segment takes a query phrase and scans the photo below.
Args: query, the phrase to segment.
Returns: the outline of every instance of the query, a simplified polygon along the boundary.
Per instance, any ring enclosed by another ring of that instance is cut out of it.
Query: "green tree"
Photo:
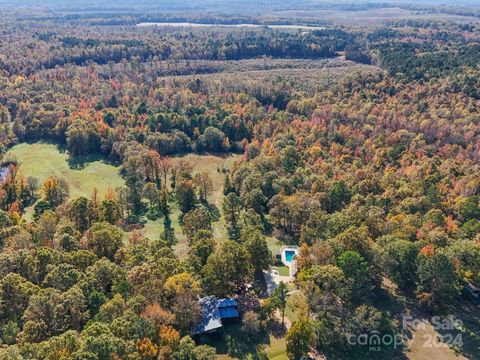
[[[96,223],[90,228],[86,234],[86,243],[87,247],[95,253],[99,257],[106,257],[109,259],[113,260],[115,254],[122,244],[123,239],[123,235],[120,229],[117,228],[117,227],[106,222],[102,222],[100,223]]]
[[[346,251],[339,256],[337,263],[339,267],[343,272],[349,281],[351,290],[351,296],[353,301],[357,300],[360,301],[363,297],[371,288],[371,283],[369,277],[369,268],[368,264],[360,254],[354,251]]]
[[[260,231],[253,227],[253,231],[245,232],[242,236],[242,242],[244,245],[246,250],[249,254],[250,260],[254,270],[258,273],[269,268],[273,263],[273,257],[267,243],[266,238]]]
[[[211,231],[201,230],[194,236],[190,250],[189,263],[197,273],[200,273],[203,267],[207,262],[210,255],[214,253],[216,245],[216,241],[213,239],[213,235]]]
[[[225,219],[227,223],[227,227],[229,238],[232,240],[238,240],[240,236],[240,226],[239,222],[241,210],[241,201],[239,197],[233,191],[225,196],[222,208]]]
[[[18,274],[14,273],[9,273],[0,280],[0,310],[1,318],[7,321],[9,320],[16,321],[21,317],[29,302],[29,300],[32,295],[41,289]]]
[[[329,189],[327,193],[327,208],[330,213],[340,210],[346,204],[350,201],[351,194],[346,185],[342,180],[333,184]]]
[[[196,346],[194,341],[188,336],[186,336],[181,339],[177,349],[173,354],[173,358],[176,360],[214,360],[216,356],[215,349],[205,345]]]
[[[85,197],[81,197],[71,201],[68,212],[69,217],[74,223],[77,229],[82,233],[91,226],[91,215],[89,205],[89,201]]]
[[[201,208],[197,208],[192,210],[185,214],[182,226],[183,232],[187,237],[191,243],[197,233],[202,230],[210,231],[212,230],[211,223],[211,218],[209,213],[205,209]]]
[[[435,249],[427,244],[427,247],[421,250],[417,258],[418,280],[417,294],[420,301],[425,304],[432,307],[439,306],[443,306],[449,303],[459,292],[461,287],[458,274],[453,263],[441,249]]]
[[[275,306],[274,307],[280,310],[282,318],[282,326],[284,326],[285,312],[286,306],[287,308],[288,293],[288,289],[286,284],[283,281],[279,283],[279,284],[275,289],[270,298],[271,303]]]
[[[300,360],[304,356],[306,356],[311,349],[314,344],[315,340],[315,330],[313,325],[311,321],[305,316],[301,316],[292,326],[289,330],[287,334],[286,341],[287,354],[290,360]]]
[[[117,223],[122,217],[122,209],[120,205],[117,201],[109,199],[101,201],[100,208],[100,220],[105,221],[113,225]]]
[[[192,181],[190,180],[182,179],[177,182],[175,189],[175,197],[178,205],[182,213],[185,214],[194,208],[195,204],[195,193]]]
[[[233,293],[238,290],[242,289],[250,277],[251,273],[249,256],[243,246],[232,241],[226,241],[216,252],[209,257],[203,271],[204,273],[204,286],[213,293],[219,296],[225,296]]]
[[[404,289],[408,289],[414,286],[417,278],[417,264],[418,246],[411,242],[406,240],[396,240],[386,245],[385,249],[387,253],[385,260],[385,270],[398,285],[400,287]]]

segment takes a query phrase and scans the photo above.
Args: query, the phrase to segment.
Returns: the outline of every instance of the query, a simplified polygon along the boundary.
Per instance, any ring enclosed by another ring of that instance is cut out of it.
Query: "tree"
[[[15,321],[19,320],[27,306],[32,295],[41,289],[38,286],[28,281],[17,273],[8,273],[0,282],[0,312],[2,319]]]
[[[250,260],[254,269],[258,273],[269,268],[273,263],[273,257],[267,243],[266,238],[260,231],[255,228],[254,227],[253,231],[245,232],[242,236],[242,242],[250,256]]]
[[[204,133],[197,139],[196,144],[196,150],[199,152],[209,151],[214,152],[224,152],[229,150],[224,141],[226,139],[225,135],[222,131],[214,127],[210,126],[206,128]]]
[[[99,210],[100,216],[100,221],[105,221],[113,225],[117,223],[122,217],[122,210],[120,204],[116,200],[110,199],[106,199],[101,202]]]
[[[113,360],[124,356],[127,349],[127,345],[124,340],[121,339],[113,334],[110,328],[106,323],[98,322],[93,322],[81,333],[84,340],[84,351],[88,354],[94,354],[95,358],[109,360]]]
[[[194,208],[195,204],[195,194],[193,184],[191,180],[182,179],[176,184],[175,191],[176,200],[179,207],[183,214],[187,213]]]
[[[163,178],[163,182],[164,186],[167,186],[167,178],[171,169],[172,169],[172,162],[170,158],[166,157],[160,157],[159,165],[160,173]]]
[[[51,210],[52,208],[52,204],[51,204],[47,201],[44,200],[40,200],[36,202],[34,208],[34,214],[33,216],[34,220],[38,220],[43,213],[48,210]]]
[[[179,180],[189,180],[193,179],[191,174],[193,170],[193,167],[191,163],[187,161],[183,160],[177,160],[172,167],[171,172],[171,176],[172,188],[176,188],[176,185]]]
[[[304,356],[306,356],[314,344],[315,338],[315,333],[314,326],[311,321],[305,316],[301,316],[292,326],[289,330],[286,337],[286,342],[287,354],[290,360],[300,360]]]
[[[56,227],[58,222],[58,218],[54,212],[50,210],[46,210],[48,211],[43,212],[39,218],[36,223],[36,227],[34,235],[34,238],[37,243],[44,246],[46,245],[50,245],[53,241],[56,230]]]
[[[183,232],[187,237],[191,243],[195,236],[199,231],[203,230],[212,231],[211,222],[211,218],[209,213],[205,209],[201,208],[197,208],[190,211],[184,216],[183,221],[183,227],[182,225]]]
[[[260,334],[261,328],[261,323],[258,314],[252,311],[246,311],[243,316],[242,321],[242,330],[249,339],[252,340],[256,339],[259,334]]]
[[[188,336],[186,336],[181,339],[177,350],[174,352],[173,357],[176,360],[214,360],[216,356],[215,349],[205,345],[196,346],[194,341]]]
[[[181,273],[169,277],[165,283],[165,291],[168,298],[171,309],[176,318],[176,326],[184,333],[188,333],[198,322],[201,317],[201,311],[198,300],[201,290],[199,282],[193,279],[191,275],[187,273]]]
[[[27,188],[30,198],[35,198],[35,194],[39,188],[39,181],[37,178],[29,176],[26,180]]]
[[[213,239],[213,235],[211,231],[201,230],[196,234],[191,242],[190,252],[189,263],[192,266],[196,273],[200,273],[202,269],[205,265],[210,255],[214,253],[216,245],[216,241]]]
[[[91,214],[89,206],[89,201],[85,197],[81,197],[74,200],[70,203],[68,214],[70,219],[75,223],[77,229],[82,233],[91,226]]]
[[[42,191],[44,196],[44,200],[51,204],[54,207],[56,207],[62,203],[68,198],[69,192],[69,187],[67,183],[64,179],[59,178],[55,176],[51,176],[45,180],[43,184]]]
[[[207,202],[207,197],[209,196],[213,189],[213,182],[209,174],[205,172],[203,172],[195,175],[194,179],[194,183],[198,190],[200,200],[203,202]]]
[[[370,290],[371,286],[369,276],[369,268],[368,264],[360,254],[354,251],[347,251],[342,253],[337,260],[338,265],[350,283],[352,300],[360,301],[366,293]]]
[[[250,277],[251,273],[249,258],[248,254],[243,246],[232,241],[226,241],[216,252],[209,257],[203,270],[204,276],[204,287],[213,293],[219,296],[224,296],[229,295],[243,288]]]
[[[281,159],[282,165],[284,169],[287,173],[293,173],[298,166],[300,165],[301,161],[301,156],[299,152],[292,146],[288,146],[281,150]]]
[[[81,330],[80,329],[87,316],[86,307],[86,301],[82,291],[77,287],[73,287],[64,293],[56,289],[50,288],[40,290],[32,296],[22,318],[25,323],[23,330],[20,336],[27,341],[38,342],[47,339],[52,336],[57,335],[69,329]]]
[[[432,307],[439,306],[443,306],[449,303],[454,296],[458,295],[461,287],[457,272],[453,263],[441,249],[436,249],[432,246],[427,245],[420,252],[417,258],[418,278],[418,282],[417,295],[420,301],[425,304]]]
[[[327,195],[328,205],[328,212],[334,212],[340,210],[344,205],[350,201],[351,195],[345,183],[343,182],[337,182],[332,185],[328,191]]]
[[[155,183],[149,182],[144,185],[143,190],[143,196],[148,199],[150,206],[150,208],[154,208],[158,204],[159,200],[159,192]]]
[[[227,227],[229,238],[232,240],[238,240],[240,236],[240,228],[239,221],[241,209],[241,201],[239,197],[233,191],[225,196],[222,208],[225,219],[227,223]]]
[[[142,199],[143,182],[135,175],[129,175],[126,179],[127,190],[125,195],[125,204],[127,208],[132,214],[137,215],[139,214],[142,208],[142,204],[141,197]]]
[[[270,298],[271,303],[273,304],[275,308],[279,309],[281,311],[282,321],[282,326],[284,326],[285,312],[286,307],[287,305],[288,289],[286,284],[282,281],[278,285],[275,289]]]
[[[2,329],[2,339],[4,343],[8,345],[12,345],[15,344],[17,336],[20,332],[20,329],[16,321],[8,321]]]
[[[105,222],[95,223],[86,233],[86,244],[87,248],[92,250],[98,257],[106,257],[111,260],[113,260],[115,254],[122,244],[123,239],[123,235],[121,231],[115,226]]]
[[[406,240],[398,240],[388,243],[385,248],[387,252],[385,259],[385,270],[398,285],[401,289],[408,289],[414,286],[417,278],[417,264],[418,246],[411,242]]]
[[[257,213],[261,215],[264,213],[264,209],[266,204],[268,200],[263,194],[262,190],[257,188],[246,192],[242,192],[241,199],[244,207],[248,209],[253,209]]]
[[[480,219],[480,196],[477,195],[466,198],[460,205],[459,211],[464,220],[467,221],[471,219]]]
[[[66,291],[78,282],[82,274],[70,264],[60,264],[49,271],[44,280],[42,284],[46,287],[52,287],[60,290],[61,291]]]

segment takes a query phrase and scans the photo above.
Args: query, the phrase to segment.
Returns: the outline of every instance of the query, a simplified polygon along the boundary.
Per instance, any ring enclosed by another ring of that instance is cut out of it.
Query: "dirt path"
[[[284,319],[284,323],[285,327],[287,330],[291,328],[292,324],[290,320],[289,320],[287,316],[285,316]],[[281,324],[282,318],[280,310],[277,309],[275,312],[275,316],[279,321]]]

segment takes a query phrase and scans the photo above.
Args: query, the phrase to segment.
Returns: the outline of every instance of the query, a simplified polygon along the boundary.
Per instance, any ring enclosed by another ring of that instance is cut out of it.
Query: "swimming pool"
[[[294,258],[296,254],[297,253],[293,250],[285,250],[285,260],[287,263],[291,263]]]

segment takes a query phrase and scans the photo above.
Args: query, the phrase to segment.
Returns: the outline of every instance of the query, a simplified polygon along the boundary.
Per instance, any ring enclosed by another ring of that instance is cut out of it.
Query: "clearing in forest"
[[[20,164],[20,172],[24,177],[32,176],[38,179],[41,185],[45,179],[51,176],[56,176],[67,181],[70,191],[70,198],[74,198],[82,196],[90,198],[95,187],[98,191],[99,198],[103,198],[109,189],[114,189],[124,185],[124,181],[120,176],[118,167],[109,164],[99,157],[95,158],[88,158],[74,159],[70,158],[67,152],[62,152],[57,145],[46,143],[21,143],[11,148],[4,157],[4,159],[15,160]]]

